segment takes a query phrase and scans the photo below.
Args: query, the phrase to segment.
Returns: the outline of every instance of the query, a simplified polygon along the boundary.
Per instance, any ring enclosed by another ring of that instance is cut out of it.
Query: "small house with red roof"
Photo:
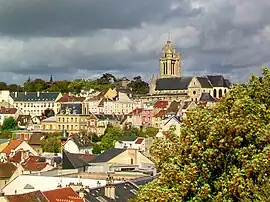
[[[133,136],[124,136],[119,139],[119,140],[115,142],[115,148],[124,149],[129,149],[127,148],[136,149],[140,151],[145,152],[146,149],[145,144],[145,138],[141,137]]]
[[[0,152],[0,159],[9,159],[13,157],[16,153],[17,151],[21,150],[27,152],[28,156],[32,155],[33,156],[38,156],[38,154],[26,141],[20,140],[11,140],[7,146]]]

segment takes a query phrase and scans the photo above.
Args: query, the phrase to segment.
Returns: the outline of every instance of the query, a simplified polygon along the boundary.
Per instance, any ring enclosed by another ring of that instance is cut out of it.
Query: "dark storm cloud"
[[[31,75],[47,78],[51,74],[63,79],[85,78],[108,72],[120,75],[132,76],[140,74],[145,78],[150,78],[151,74],[158,73],[159,68],[158,61],[162,47],[170,34],[170,38],[182,55],[182,74],[187,75],[224,74],[236,80],[246,78],[255,67],[270,63],[269,49],[270,45],[270,1],[264,0],[259,1],[247,0],[122,0],[0,0],[0,66],[0,70],[7,73],[0,75],[0,80],[10,78],[15,82],[21,81]]]
[[[130,0],[7,0],[0,0],[0,31],[3,35],[28,36],[45,36],[67,36],[79,34],[100,29],[126,29],[140,26],[142,22],[158,22],[171,17],[170,6],[171,0],[136,0],[138,1]],[[184,15],[188,15],[190,11],[180,9]]]

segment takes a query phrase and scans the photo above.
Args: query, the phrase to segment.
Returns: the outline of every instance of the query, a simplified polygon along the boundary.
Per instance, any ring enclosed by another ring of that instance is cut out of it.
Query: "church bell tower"
[[[162,50],[162,55],[160,58],[160,78],[179,77],[180,77],[180,57],[180,53],[175,51],[177,50],[175,48],[172,44],[171,41],[167,41]]]

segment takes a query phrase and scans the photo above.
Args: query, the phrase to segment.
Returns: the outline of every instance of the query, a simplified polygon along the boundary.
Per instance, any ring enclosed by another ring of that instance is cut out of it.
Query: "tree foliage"
[[[100,154],[102,149],[99,143],[93,143],[93,148],[92,153],[95,154]]]
[[[44,139],[42,141],[41,145],[43,152],[57,153],[61,152],[61,144],[60,135],[58,134],[49,134],[51,135],[46,135]]]
[[[104,135],[101,140],[101,145],[103,150],[107,150],[111,148],[114,148],[115,143],[121,135],[121,129],[118,127],[108,127],[106,130]]]
[[[15,130],[17,127],[17,123],[15,119],[11,117],[7,117],[9,118],[5,118],[1,127],[1,131],[6,131]]]
[[[157,179],[143,187],[137,197],[136,201],[215,201],[264,201],[265,191],[269,187],[270,163],[270,91],[270,72],[267,68],[263,68],[263,78],[253,76],[245,87],[239,85],[233,88],[222,101],[210,110],[203,108],[197,109],[188,114],[187,119],[181,129],[181,134],[169,134],[166,140],[157,140],[151,149],[151,153],[155,160],[159,173]]]
[[[146,84],[145,80],[144,82],[140,76],[136,76],[138,77],[134,77],[132,81],[130,81],[132,82],[128,84],[128,87],[132,89],[132,91],[136,94],[147,94],[149,91],[149,86],[147,82]]]
[[[48,109],[45,109],[44,113],[45,117],[49,118],[50,117],[55,116],[55,113],[53,109],[52,109],[46,108]]]

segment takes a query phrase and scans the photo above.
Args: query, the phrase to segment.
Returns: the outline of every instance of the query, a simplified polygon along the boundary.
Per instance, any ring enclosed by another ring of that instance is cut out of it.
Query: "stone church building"
[[[193,101],[199,101],[204,97],[220,98],[225,95],[228,91],[231,85],[229,80],[224,78],[222,75],[209,75],[201,77],[194,76],[192,77],[186,77],[181,75],[181,57],[179,52],[177,52],[171,41],[167,41],[162,50],[162,54],[159,61],[159,75],[152,76],[149,87],[150,87],[148,95],[144,97],[147,101],[154,100],[158,99],[171,101],[174,100],[178,101],[182,100]]]

